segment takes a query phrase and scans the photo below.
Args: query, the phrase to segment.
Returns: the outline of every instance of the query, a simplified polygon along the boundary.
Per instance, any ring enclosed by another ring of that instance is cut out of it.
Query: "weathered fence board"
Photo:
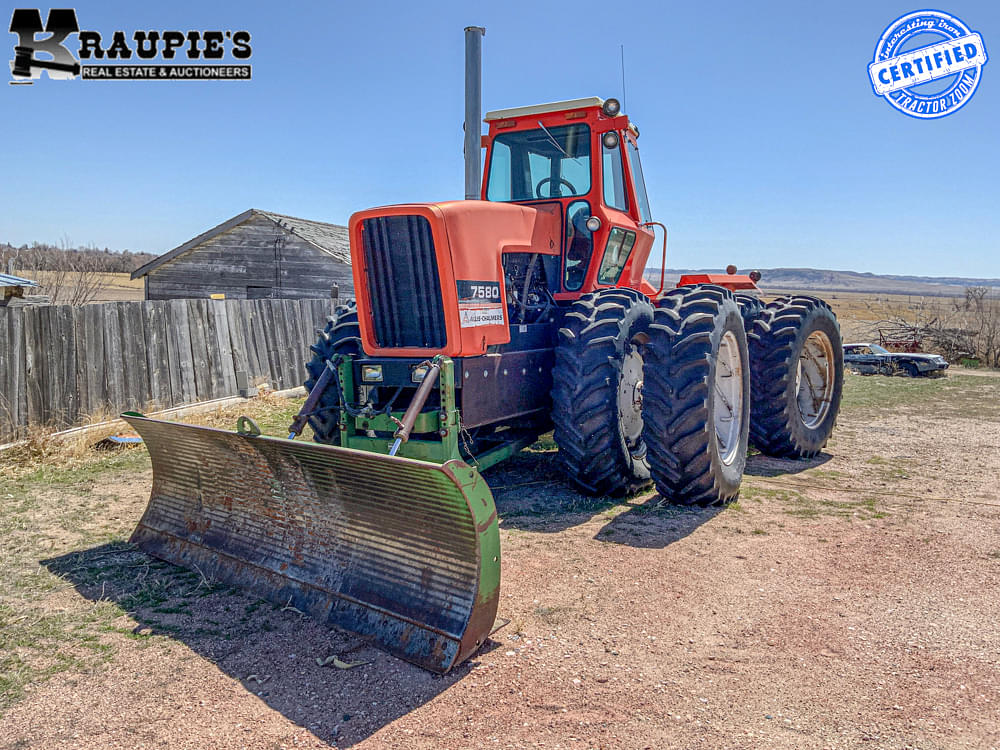
[[[75,422],[79,417],[79,395],[76,364],[77,356],[77,351],[74,321],[74,315],[78,310],[70,306],[58,306],[54,317],[55,325],[58,329],[58,346],[62,355],[62,362],[60,384],[60,391],[56,395],[61,401],[61,406],[57,413],[57,419],[71,423]]]
[[[103,326],[102,306],[89,305],[82,308],[84,329],[78,337],[78,341],[85,354],[87,375],[86,388],[86,406],[83,416],[94,417],[110,410],[106,394],[106,353]]]
[[[120,323],[122,332],[123,360],[126,383],[126,401],[128,409],[138,409],[151,402],[151,391],[146,353],[148,340],[144,328],[142,318],[142,305],[121,301],[118,305]]]
[[[39,307],[26,307],[23,312],[25,347],[26,377],[25,384],[27,404],[26,412],[28,424],[44,424],[43,405],[43,389],[45,377],[45,368],[41,366],[46,357],[46,351],[40,333],[40,322]],[[10,314],[17,314],[10,310]]]
[[[148,301],[142,304],[143,327],[146,335],[146,344],[145,351],[150,390],[150,404],[159,407],[171,403],[169,370],[169,358],[167,344],[167,332],[165,326],[164,306]]]
[[[186,301],[189,324],[189,334],[197,397],[198,401],[210,400],[217,397],[213,388],[207,345],[207,316],[206,309],[208,301],[191,299]]]
[[[103,331],[105,344],[105,372],[106,396],[105,400],[110,410],[115,411],[125,410],[125,381],[122,360],[121,331],[118,319],[117,303],[110,303],[101,306]]]
[[[190,340],[187,300],[174,300],[166,303],[169,357],[170,364],[172,399],[174,403],[189,403],[197,401],[194,372],[194,366]]]
[[[17,406],[17,391],[13,385],[14,376],[11,364],[11,343],[9,329],[9,318],[8,311],[0,308],[0,419],[4,419],[13,424],[17,424],[18,417]]]
[[[323,327],[335,304],[330,300],[185,300],[104,303],[80,307],[46,306],[0,309],[0,442],[24,436],[29,426],[66,427],[120,410],[162,408],[238,394],[243,375],[249,385],[289,388],[301,384],[305,378],[304,363],[315,340],[315,329]]]
[[[27,425],[27,402],[24,348],[24,324],[22,315],[8,315],[9,348],[8,381],[10,385],[8,396],[12,414],[16,415],[16,425]],[[16,432],[23,435],[23,430],[19,427]]]
[[[224,304],[227,328],[229,336],[229,341],[232,358],[234,374],[241,372],[249,379],[250,367],[250,361],[244,329],[240,321],[239,303],[235,300],[227,300]]]

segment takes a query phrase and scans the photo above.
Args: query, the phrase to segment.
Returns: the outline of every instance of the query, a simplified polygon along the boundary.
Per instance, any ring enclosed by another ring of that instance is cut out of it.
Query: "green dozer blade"
[[[150,502],[131,540],[151,555],[183,567],[198,569],[204,576],[240,586],[277,604],[290,604],[317,619],[369,637],[387,651],[434,672],[444,673],[473,654],[488,637],[495,620],[499,594],[500,556],[496,511],[489,487],[476,470],[458,459],[439,464],[369,452],[160,421],[139,416],[123,415],[142,437],[152,458],[153,480]]]

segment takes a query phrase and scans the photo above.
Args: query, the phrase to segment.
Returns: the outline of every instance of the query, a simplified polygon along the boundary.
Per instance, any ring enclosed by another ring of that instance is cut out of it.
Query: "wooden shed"
[[[206,297],[223,294],[229,299],[354,297],[347,227],[308,220],[256,209],[250,209],[160,256],[133,272],[131,278],[144,278],[146,300]]]
[[[9,274],[0,273],[0,307],[14,307],[29,304],[47,304],[49,301],[48,297],[33,295],[26,295],[25,292],[38,286],[37,282]]]

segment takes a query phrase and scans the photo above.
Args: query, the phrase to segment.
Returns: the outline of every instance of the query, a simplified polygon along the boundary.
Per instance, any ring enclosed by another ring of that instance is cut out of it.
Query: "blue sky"
[[[626,110],[641,129],[640,145],[654,217],[670,227],[669,267],[743,267],[807,266],[888,273],[1000,277],[1000,58],[986,64],[980,88],[965,109],[937,121],[909,119],[872,94],[866,71],[877,39],[894,18],[925,6],[878,0],[824,4],[796,1],[691,3],[513,2],[254,3],[246,2],[75,2],[81,27],[108,35],[117,29],[246,29],[252,33],[252,82],[145,82],[41,81],[31,86],[0,85],[0,128],[6,177],[0,184],[0,242],[59,241],[160,253],[251,207],[344,224],[354,210],[382,204],[462,197],[463,26],[484,25],[484,107],[490,109],[587,96],[621,96],[620,45],[625,44]],[[957,0],[941,7],[982,33],[987,50],[1000,57],[1000,3]],[[0,10],[5,25],[14,5]]]

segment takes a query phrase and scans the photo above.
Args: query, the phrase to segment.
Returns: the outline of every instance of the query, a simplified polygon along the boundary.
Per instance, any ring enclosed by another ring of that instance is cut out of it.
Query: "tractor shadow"
[[[548,533],[557,533],[589,521],[599,514],[606,514],[608,521],[594,537],[600,541],[642,548],[663,548],[686,536],[721,512],[721,507],[708,508],[676,506],[666,501],[651,487],[627,497],[593,497],[580,493],[571,485],[558,461],[556,450],[528,450],[485,472],[484,477],[492,489],[502,528]]]
[[[593,497],[582,494],[572,486],[558,460],[557,450],[538,444],[483,473],[492,490],[502,528],[548,533],[557,533],[586,522],[604,512],[610,520],[594,537],[600,541],[642,548],[663,548],[685,537],[723,511],[725,506],[702,507],[674,505],[650,488],[626,498]],[[833,458],[829,453],[822,453],[811,459],[779,459],[754,452],[747,460],[745,476],[768,477],[796,474],[822,466]]]
[[[748,457],[745,475],[761,477],[772,477],[799,473],[822,466],[834,457],[828,453],[822,452],[815,457],[808,459],[789,459],[775,458],[758,453],[754,453]]]
[[[539,450],[527,449],[504,462],[483,472],[483,476],[491,488],[502,528],[537,531],[545,533],[556,533],[585,522],[595,514],[621,503],[621,498],[591,497],[578,492],[568,480],[554,450]]]
[[[476,668],[479,656],[500,646],[490,638],[478,654],[445,676],[435,675],[372,646],[368,639],[318,622],[288,607],[262,600],[235,587],[207,580],[201,575],[152,558],[128,543],[113,543],[41,561],[53,573],[68,582],[87,600],[114,602],[138,623],[134,628],[114,629],[122,637],[148,646],[165,637],[182,644],[232,678],[271,708],[324,742],[341,747],[352,746],[441,694]],[[364,662],[361,666],[346,669],[316,664],[333,656],[349,664]],[[156,699],[157,684],[138,700]],[[177,662],[178,680],[182,678],[188,662]]]
[[[638,548],[662,549],[686,537],[725,510],[723,506],[702,507],[698,506],[680,506],[672,504],[655,492],[641,497],[643,502],[625,501],[627,509],[611,518],[595,535],[595,539],[604,542]]]

